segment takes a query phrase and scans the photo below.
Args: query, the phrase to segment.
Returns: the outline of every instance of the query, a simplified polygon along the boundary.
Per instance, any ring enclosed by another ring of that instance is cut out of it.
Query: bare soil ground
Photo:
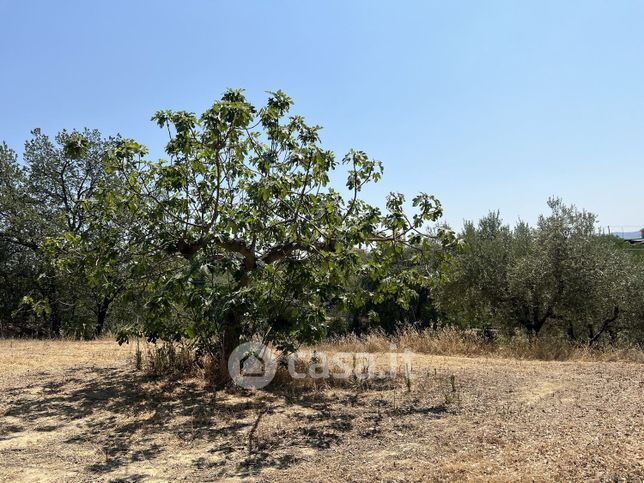
[[[413,378],[409,392],[404,381],[299,389],[285,385],[263,391],[214,391],[201,379],[153,379],[132,367],[133,348],[108,341],[86,342],[0,341],[0,481],[132,481],[165,480],[352,481],[463,481],[644,480],[644,366],[633,362],[548,362],[418,355],[413,359]]]

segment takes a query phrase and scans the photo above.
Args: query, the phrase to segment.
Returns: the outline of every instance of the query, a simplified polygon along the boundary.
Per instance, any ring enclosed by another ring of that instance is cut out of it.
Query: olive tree
[[[34,260],[30,248],[31,244],[26,235],[26,226],[20,216],[25,205],[25,194],[24,189],[25,173],[18,163],[18,154],[4,143],[0,145],[0,335],[22,333],[34,333],[36,328],[31,326],[27,327],[27,320],[17,321],[14,315],[20,305],[21,299],[29,290],[36,277]]]
[[[29,284],[21,284],[22,313],[30,306],[38,317],[48,321],[50,335],[57,336],[64,329],[79,334],[79,330],[91,334],[94,328],[101,327],[114,296],[105,292],[105,284],[92,283],[90,275],[94,269],[89,257],[78,258],[75,264],[68,263],[68,254],[60,249],[62,241],[93,237],[92,223],[94,210],[88,205],[108,179],[103,163],[106,153],[116,140],[112,138],[104,139],[96,129],[77,132],[61,131],[53,140],[36,128],[25,145],[22,164],[18,164],[18,156],[4,144],[0,150],[0,168],[2,175],[0,185],[0,240],[9,246],[14,257],[20,257],[19,273],[32,275]],[[68,152],[68,148],[81,140],[84,149],[79,157]],[[83,329],[83,325],[90,325],[92,329]],[[13,312],[18,308],[12,303]],[[11,277],[16,281],[21,278]]]
[[[509,297],[508,272],[515,257],[521,255],[513,249],[514,238],[512,229],[503,223],[499,212],[491,212],[476,224],[467,220],[460,235],[464,245],[463,249],[448,261],[444,276],[441,281],[440,290],[439,305],[449,323],[465,328],[499,328],[512,329],[508,324],[508,307],[507,302]]]
[[[551,213],[540,216],[535,228],[519,222],[513,229],[502,223],[498,213],[493,213],[482,219],[477,226],[467,223],[462,236],[467,249],[453,258],[442,288],[440,306],[453,321],[464,322],[466,326],[499,328],[511,332],[520,328],[533,339],[545,330],[577,342],[594,344],[609,335],[614,340],[618,332],[638,333],[637,326],[641,324],[641,296],[636,295],[643,279],[636,259],[618,241],[596,233],[596,215],[564,204],[560,199],[552,198],[547,202]]]

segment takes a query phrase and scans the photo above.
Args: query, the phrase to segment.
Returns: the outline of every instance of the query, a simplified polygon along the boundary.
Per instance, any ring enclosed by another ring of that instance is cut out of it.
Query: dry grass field
[[[153,378],[133,368],[133,346],[118,346],[114,341],[4,341],[0,344],[0,481],[206,481],[229,480],[285,481],[440,481],[487,480],[502,481],[607,480],[642,481],[644,477],[644,365],[633,362],[552,362],[484,357],[458,357],[419,354],[414,358],[410,388],[403,380],[338,386],[310,385],[304,387],[282,384],[264,391],[213,391],[202,378]]]

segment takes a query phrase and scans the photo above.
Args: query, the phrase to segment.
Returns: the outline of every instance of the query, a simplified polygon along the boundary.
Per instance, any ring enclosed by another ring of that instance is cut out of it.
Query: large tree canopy
[[[122,189],[104,191],[106,217],[125,208],[140,222],[135,226],[123,226],[146,262],[167,270],[147,282],[148,310],[143,331],[151,338],[199,337],[207,340],[219,335],[228,353],[244,334],[260,332],[287,348],[292,341],[314,337],[323,326],[328,305],[348,303],[347,279],[358,271],[378,271],[379,267],[408,248],[421,255],[432,242],[454,243],[452,232],[441,228],[428,235],[424,224],[438,220],[442,213],[441,205],[432,195],[420,194],[411,201],[417,212],[412,217],[405,215],[403,194],[389,194],[384,212],[359,198],[364,186],[381,178],[383,166],[360,151],[351,151],[340,161],[320,144],[319,127],[307,125],[301,116],[288,116],[293,101],[282,92],[271,93],[266,105],[259,110],[249,103],[240,90],[230,90],[200,117],[188,112],[159,111],[152,117],[170,136],[165,149],[169,159],[154,161],[147,159],[148,149],[132,140],[124,140],[110,153],[109,167],[122,181]],[[348,197],[329,185],[330,174],[340,164],[346,166]],[[384,280],[381,289],[390,292],[400,288],[391,277]],[[414,280],[432,275],[415,269]],[[409,272],[399,274],[401,282],[410,278]],[[407,293],[400,301],[402,305],[414,295]]]

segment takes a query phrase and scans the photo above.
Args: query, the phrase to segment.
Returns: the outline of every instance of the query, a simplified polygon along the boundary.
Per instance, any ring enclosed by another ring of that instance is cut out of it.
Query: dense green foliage
[[[447,325],[537,337],[544,333],[582,343],[644,341],[644,259],[616,238],[597,235],[595,216],[551,199],[551,213],[540,218],[535,228],[521,223],[510,229],[495,212],[465,227],[458,238],[446,227],[437,225],[443,210],[436,198],[422,193],[411,200],[415,215],[406,214],[403,194],[389,194],[384,211],[359,199],[363,187],[380,179],[383,166],[360,151],[351,151],[340,160],[321,146],[318,126],[307,125],[302,117],[289,114],[293,101],[281,92],[272,93],[261,109],[249,104],[241,91],[230,90],[200,116],[188,112],[160,111],[152,119],[169,134],[165,160],[149,159],[147,148],[131,139],[103,138],[97,131],[62,132],[52,141],[37,130],[26,144],[22,162],[7,145],[0,146],[0,332],[13,335],[94,337],[109,328],[123,340],[134,334],[153,340],[192,340],[200,350],[226,354],[241,341],[256,333],[287,351],[304,342],[335,333],[381,329],[392,333],[404,325],[435,328]],[[337,169],[347,176],[342,191],[329,184]]]
[[[491,328],[511,334],[523,329],[533,338],[544,331],[580,342],[595,344],[603,337],[614,341],[619,336],[642,342],[644,334],[644,263],[616,237],[598,235],[595,230],[596,216],[564,205],[557,199],[550,199],[551,214],[540,217],[535,228],[519,222],[513,229],[503,224],[498,213],[491,213],[476,225],[467,222],[462,235],[467,249],[452,259],[445,282],[440,287],[440,304],[449,321],[465,327]]]
[[[151,339],[197,338],[201,347],[209,348],[220,338],[227,354],[243,338],[256,333],[284,348],[292,348],[295,343],[323,336],[329,308],[342,309],[355,303],[346,291],[347,280],[360,276],[372,276],[407,247],[423,255],[435,238],[447,246],[454,241],[450,231],[441,229],[434,238],[420,231],[426,222],[436,221],[442,213],[439,201],[423,193],[412,200],[418,211],[411,219],[403,212],[404,195],[392,193],[387,200],[385,213],[358,198],[363,186],[380,178],[383,166],[359,151],[351,151],[338,163],[333,153],[320,147],[319,126],[308,126],[300,116],[288,116],[292,101],[281,92],[271,94],[265,107],[258,109],[248,103],[240,91],[229,91],[199,118],[192,113],[161,111],[152,118],[169,133],[167,160],[151,161],[146,159],[147,149],[128,139],[112,151],[107,163],[120,182],[103,196],[106,215],[126,212],[139,222],[127,230],[140,255],[135,261],[169,268],[154,280],[148,280],[147,289],[150,295],[141,331]],[[330,174],[340,164],[347,167],[346,189],[351,193],[347,201],[329,184]],[[412,265],[394,277],[404,286],[404,279],[423,278]],[[411,294],[401,294],[400,304],[406,304]]]
[[[62,265],[62,258],[55,248],[57,241],[95,237],[91,229],[92,213],[88,205],[108,178],[102,162],[109,150],[118,144],[118,139],[102,139],[98,132],[87,130],[81,133],[61,132],[53,142],[38,130],[34,130],[32,138],[25,144],[23,163],[19,163],[16,153],[3,144],[0,150],[0,251],[3,299],[0,315],[4,330],[12,333],[38,335],[59,335],[64,332],[81,336],[89,336],[101,330],[114,297],[104,298],[102,282],[88,280],[89,273],[80,266],[72,267]],[[65,146],[76,139],[82,139],[85,146],[83,156],[73,158],[66,153]]]
[[[317,126],[308,126],[300,116],[288,116],[292,101],[280,91],[271,95],[265,107],[256,110],[239,92],[230,90],[200,117],[186,112],[159,111],[153,119],[169,133],[166,160],[146,160],[147,149],[130,139],[109,140],[109,147],[93,133],[60,134],[56,148],[37,132],[34,137],[41,149],[40,163],[50,163],[48,183],[61,184],[58,198],[40,197],[43,184],[31,156],[25,153],[26,168],[19,168],[14,154],[8,151],[7,170],[14,170],[6,192],[23,189],[25,198],[5,203],[20,214],[3,217],[3,239],[27,247],[19,238],[22,223],[42,230],[42,235],[31,249],[38,258],[35,281],[48,280],[54,289],[23,297],[35,315],[47,321],[52,335],[62,331],[61,306],[72,308],[78,321],[81,307],[95,306],[95,332],[99,334],[111,305],[122,292],[140,303],[133,317],[120,323],[122,338],[135,332],[154,340],[196,339],[202,348],[211,349],[223,341],[225,353],[250,334],[258,333],[286,349],[298,342],[324,336],[328,315],[395,295],[396,303],[405,308],[417,294],[410,285],[425,286],[433,276],[421,262],[439,246],[452,246],[455,240],[450,230],[439,229],[430,234],[423,231],[427,222],[437,221],[443,211],[437,199],[421,193],[411,201],[418,212],[410,217],[403,212],[404,195],[390,194],[384,212],[358,198],[365,184],[379,181],[383,166],[359,151],[351,151],[340,161],[320,145]],[[340,165],[346,167],[348,199],[329,185],[330,173]],[[393,274],[383,272],[407,250],[413,252],[412,263],[399,266]],[[370,280],[369,291],[360,284],[350,287],[348,281]],[[37,210],[30,217],[25,205]]]

